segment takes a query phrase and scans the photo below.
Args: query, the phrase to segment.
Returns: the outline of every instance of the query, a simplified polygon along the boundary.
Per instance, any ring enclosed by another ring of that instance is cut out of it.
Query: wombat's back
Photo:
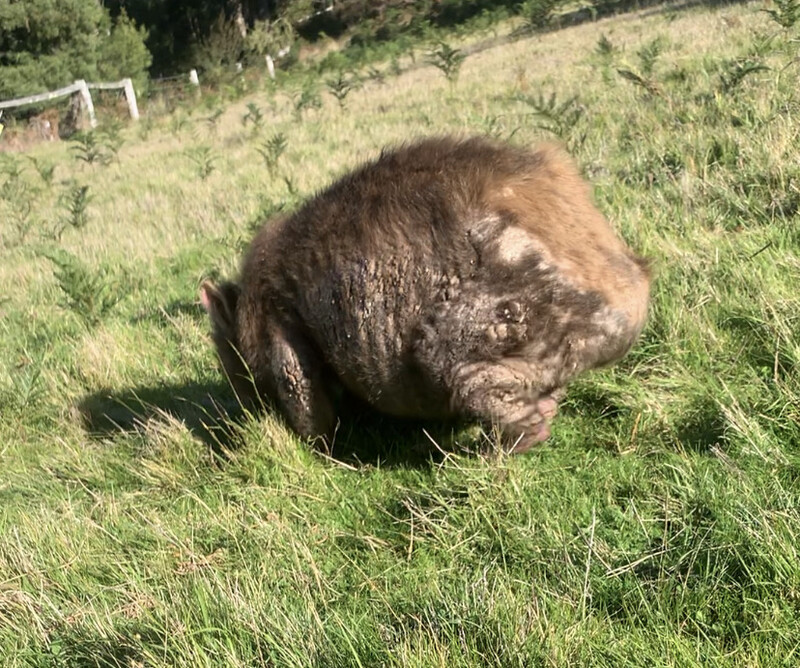
[[[554,146],[525,150],[482,139],[434,138],[389,151],[322,191],[293,215],[270,223],[257,235],[243,266],[236,314],[237,348],[265,394],[280,394],[285,359],[301,359],[305,375],[316,378],[310,367],[327,368],[350,390],[384,412],[418,417],[469,414],[496,418],[529,434],[541,403],[582,370],[615,360],[628,350],[644,323],[650,282],[644,263],[633,255],[593,204],[589,189],[570,159]],[[300,373],[286,371],[289,385]]]

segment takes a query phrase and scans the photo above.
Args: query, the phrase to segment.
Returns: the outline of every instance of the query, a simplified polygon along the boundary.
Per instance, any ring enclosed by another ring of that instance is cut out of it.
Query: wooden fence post
[[[0,116],[3,109],[23,106],[43,102],[70,95],[80,94],[81,113],[84,108],[89,117],[91,128],[97,128],[97,120],[94,106],[90,91],[93,88],[103,90],[116,90],[123,87],[131,118],[136,121],[140,118],[133,83],[129,77],[117,82],[108,82],[88,83],[84,80],[76,80],[73,84],[57,90],[7,101],[0,101]],[[79,100],[75,100],[76,105]]]
[[[89,89],[85,80],[81,79],[75,81],[75,85],[78,86],[78,90],[83,100],[83,102],[88,113],[90,121],[90,125],[93,129],[97,127],[97,121],[91,95]]]
[[[135,92],[132,81],[130,78],[123,79],[125,96],[128,104],[130,115],[133,120],[139,120],[139,115]]]
[[[270,54],[266,54],[265,59],[269,75],[271,79],[275,80],[275,71],[274,60]]]

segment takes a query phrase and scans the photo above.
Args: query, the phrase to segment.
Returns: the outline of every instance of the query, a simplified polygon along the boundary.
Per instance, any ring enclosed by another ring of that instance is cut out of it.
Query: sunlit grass
[[[755,4],[616,17],[508,43],[467,56],[453,85],[434,67],[418,66],[350,91],[343,110],[319,80],[322,108],[297,110],[299,76],[229,104],[218,98],[154,121],[149,133],[130,126],[116,160],[106,166],[77,162],[64,142],[35,147],[30,154],[56,166],[50,185],[22,155],[5,155],[0,170],[0,651],[3,666],[337,666],[794,665],[800,645],[800,455],[800,132],[797,64],[792,59],[798,31],[783,31]],[[524,457],[468,455],[492,436],[360,415],[341,425],[334,459],[315,452],[270,415],[243,416],[217,367],[196,289],[204,277],[234,275],[242,250],[264,216],[298,202],[387,145],[436,132],[486,133],[526,145],[552,136],[556,128],[595,186],[598,205],[634,248],[652,259],[656,276],[650,320],[639,344],[619,366],[577,380],[567,396],[550,442]],[[58,249],[114,287],[116,297],[89,319],[68,296],[92,297],[54,272],[52,250]],[[85,225],[65,225],[64,193],[89,185]],[[547,119],[536,105],[553,94],[556,107],[574,97],[574,118]],[[277,132],[286,137],[285,151],[269,170],[258,148]],[[726,91],[724,78],[746,59],[765,65]],[[215,167],[203,177],[190,154],[200,146]],[[658,37],[659,52],[646,75],[640,51]],[[251,104],[264,114],[258,130],[242,122]],[[618,74],[620,68],[648,78],[650,89]],[[430,441],[458,446],[444,455]],[[601,35],[614,47],[604,56]]]

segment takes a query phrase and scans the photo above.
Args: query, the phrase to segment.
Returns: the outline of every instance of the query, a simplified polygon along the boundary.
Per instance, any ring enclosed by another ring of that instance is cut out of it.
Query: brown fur
[[[522,451],[549,435],[548,423],[567,382],[582,371],[617,360],[629,350],[645,323],[650,281],[644,262],[632,254],[593,205],[589,190],[571,160],[555,146],[524,150],[482,139],[432,138],[388,152],[330,186],[293,215],[267,224],[257,235],[244,261],[238,286],[204,284],[200,294],[214,324],[214,336],[225,370],[241,397],[252,400],[258,395],[272,399],[298,434],[309,437],[330,436],[337,418],[330,391],[330,378],[380,411],[402,417],[471,417],[501,424],[513,451]]]

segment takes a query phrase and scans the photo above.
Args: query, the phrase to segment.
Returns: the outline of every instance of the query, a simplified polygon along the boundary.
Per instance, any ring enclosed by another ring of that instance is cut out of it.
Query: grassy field
[[[322,81],[318,99],[295,77],[228,105],[217,99],[138,126],[98,135],[111,161],[105,166],[89,142],[59,142],[0,157],[0,658],[2,666],[679,666],[792,666],[800,664],[800,109],[798,26],[784,30],[758,3],[618,17],[527,38],[468,56],[453,83],[432,65],[375,78],[337,102]],[[560,136],[594,183],[598,204],[633,247],[653,260],[656,272],[650,321],[639,345],[618,367],[588,375],[572,386],[549,441],[527,456],[472,455],[491,435],[357,415],[343,426],[333,459],[314,452],[271,416],[241,416],[217,366],[196,291],[204,276],[231,276],[253,231],[272,211],[290,207],[387,144],[434,132],[487,133],[524,144]],[[444,455],[430,441],[459,446]]]

